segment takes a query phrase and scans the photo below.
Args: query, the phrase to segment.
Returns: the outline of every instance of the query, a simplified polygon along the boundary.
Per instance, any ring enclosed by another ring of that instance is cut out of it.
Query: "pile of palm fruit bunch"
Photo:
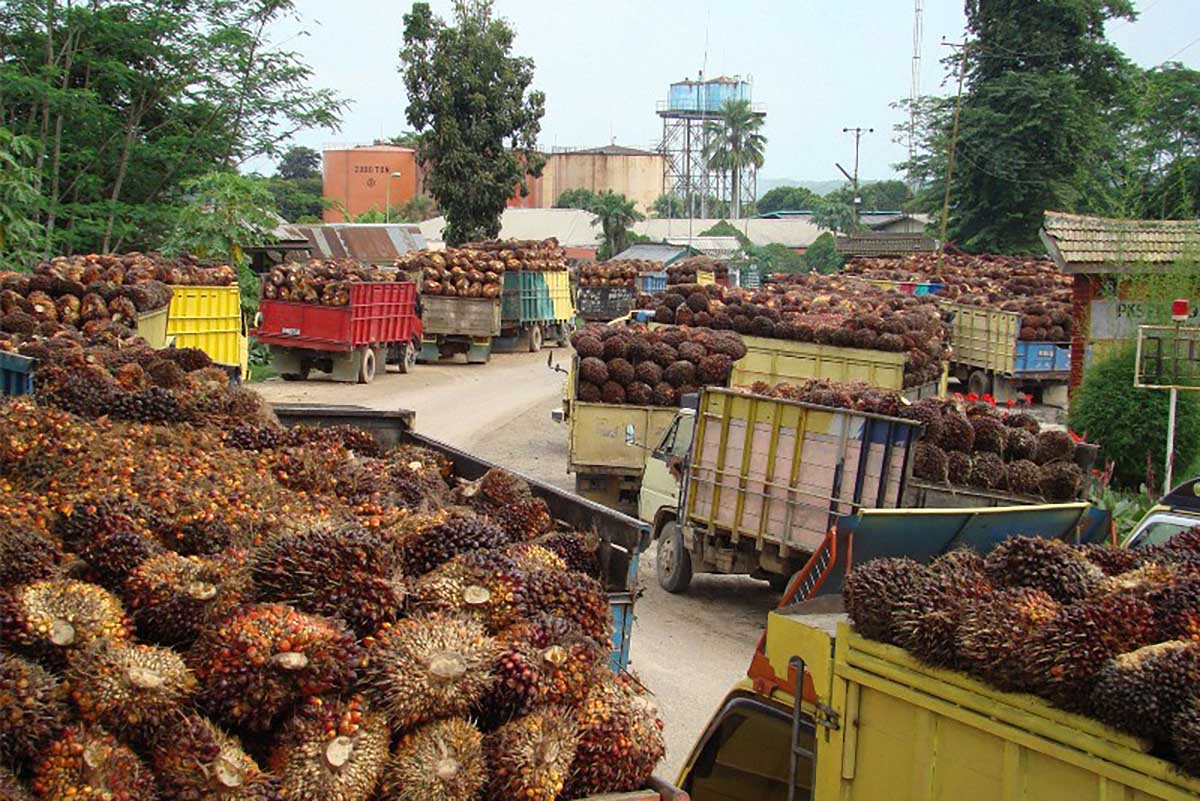
[[[1162,544],[1136,550],[1097,545],[1072,546],[1058,540],[1018,537],[1005,540],[984,558],[971,551],[953,551],[926,565],[904,558],[877,559],[856,566],[847,576],[842,599],[859,635],[902,647],[924,663],[969,674],[1001,690],[1036,694],[1062,709],[1089,716],[1146,741],[1146,749],[1179,765],[1187,773],[1200,777],[1200,527],[1179,534]]]
[[[921,422],[921,436],[914,448],[912,458],[912,477],[936,484],[1016,494],[1036,501],[1063,502],[1078,499],[1086,487],[1079,449],[1089,447],[1065,430],[1042,429],[1035,417],[1023,411],[1003,409],[989,401],[927,398],[911,403],[894,391],[877,388],[861,382],[845,384],[823,379],[811,379],[800,384],[757,382],[748,389],[751,393],[827,407],[848,409]]]
[[[947,253],[939,275],[937,254],[923,254],[894,258],[856,258],[845,266],[843,273],[874,280],[932,282],[944,284],[936,296],[962,304],[987,307],[1021,314],[1020,341],[1069,342],[1073,332],[1072,299],[1072,278],[1060,272],[1054,262],[1047,259],[993,255],[975,255]]]
[[[265,299],[324,306],[347,306],[350,301],[350,289],[352,284],[397,281],[395,274],[375,266],[365,266],[351,259],[312,259],[305,262],[285,262],[273,267],[261,281],[261,297]]]
[[[583,264],[579,269],[579,287],[623,287],[634,288],[637,276],[644,272],[662,271],[663,267],[661,262],[633,259]]]
[[[367,433],[346,427],[286,431],[268,416],[214,426],[198,421],[162,425],[80,416],[26,396],[0,402],[0,669],[0,796],[6,799],[164,801],[413,801],[431,799],[552,801],[640,788],[664,753],[661,724],[653,703],[635,678],[608,669],[611,626],[597,537],[561,529],[524,481],[497,469],[470,483],[457,479],[446,456],[407,444],[387,451]]]
[[[169,306],[172,295],[171,287],[154,277],[159,274],[153,263],[142,254],[128,255],[59,257],[38,265],[32,273],[0,272],[0,332],[22,338],[54,336],[61,333],[78,331],[90,337],[110,335],[119,338],[133,337],[139,315]]]
[[[589,324],[572,335],[571,342],[579,359],[574,397],[581,402],[651,406],[677,407],[683,395],[698,392],[702,386],[726,386],[734,363],[746,354],[746,347],[736,333],[703,327],[666,327],[651,329],[643,325],[621,326]]]
[[[701,271],[712,273],[715,278],[728,278],[728,266],[723,262],[707,256],[692,256],[673,264],[666,269],[667,275],[667,285],[688,284],[697,284],[697,274]]]
[[[397,269],[405,272],[421,274],[421,290],[423,294],[479,298],[495,298],[500,296],[503,273],[510,271],[557,272],[567,270],[565,252],[552,237],[544,241],[500,240],[469,244],[461,248],[447,248],[441,251],[420,250],[405,254],[395,264]]]
[[[727,289],[718,285],[703,286],[687,285],[673,286],[656,300],[655,317],[656,322],[706,326],[753,336],[844,347],[904,353],[904,388],[912,388],[939,380],[948,354],[950,331],[942,312],[931,297],[916,297],[873,286],[862,279],[808,274],[788,276],[786,282],[773,282],[759,290]]]

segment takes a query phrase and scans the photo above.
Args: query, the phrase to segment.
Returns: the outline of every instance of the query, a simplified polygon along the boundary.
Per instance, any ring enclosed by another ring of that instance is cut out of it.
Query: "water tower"
[[[756,200],[756,171],[752,168],[743,171],[735,187],[729,172],[710,169],[708,165],[708,125],[719,120],[722,106],[730,99],[751,101],[751,82],[737,77],[718,77],[705,80],[701,74],[697,80],[686,80],[671,84],[668,99],[659,102],[657,112],[663,121],[663,135],[659,149],[665,157],[664,191],[684,199],[685,216],[707,217],[714,210],[710,208],[712,200],[729,202],[730,206],[735,195],[739,196],[743,208]],[[765,107],[752,105],[755,116],[766,117]]]

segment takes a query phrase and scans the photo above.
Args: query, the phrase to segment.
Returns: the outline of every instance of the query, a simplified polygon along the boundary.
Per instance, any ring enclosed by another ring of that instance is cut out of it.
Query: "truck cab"
[[[1127,548],[1140,548],[1163,544],[1176,535],[1200,525],[1200,478],[1195,478],[1177,486],[1149,510],[1125,542]]]
[[[686,407],[680,409],[660,441],[654,447],[647,460],[638,499],[638,518],[650,525],[653,534],[656,538],[666,524],[677,519],[682,491],[683,480],[687,473],[687,463],[690,457],[696,421],[696,409]]]

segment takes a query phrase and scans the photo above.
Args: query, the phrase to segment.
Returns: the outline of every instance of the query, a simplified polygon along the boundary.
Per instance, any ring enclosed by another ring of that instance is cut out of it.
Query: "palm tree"
[[[603,249],[606,258],[610,258],[625,249],[628,229],[633,223],[644,219],[643,215],[637,211],[634,201],[630,200],[623,195],[606,190],[597,195],[594,202],[589,209],[596,217],[592,222],[593,226],[599,224],[602,229]]]
[[[754,113],[749,100],[730,98],[720,109],[720,118],[706,124],[706,158],[710,169],[730,173],[732,181],[732,216],[736,219],[740,217],[740,186],[741,178],[747,168],[760,169],[764,162],[764,153],[767,140],[761,132],[764,119],[762,115]]]

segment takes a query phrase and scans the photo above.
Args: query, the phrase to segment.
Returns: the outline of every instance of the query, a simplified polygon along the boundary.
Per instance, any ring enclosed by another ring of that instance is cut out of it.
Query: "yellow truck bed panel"
[[[167,330],[168,336],[174,336],[176,347],[192,347],[202,350],[217,363],[238,367],[243,378],[247,376],[248,339],[244,333],[239,286],[172,286],[173,293]]]
[[[1015,372],[1015,351],[1020,325],[1020,317],[1018,313],[947,302],[942,304],[943,308],[954,312],[951,341],[955,361],[1010,376]]]
[[[1033,696],[1002,692],[964,674],[928,667],[898,648],[864,639],[845,623],[838,625],[835,639],[804,623],[805,617],[771,613],[766,647],[773,666],[788,652],[798,655],[810,666],[818,702],[830,705],[840,721],[836,729],[818,727],[815,774],[816,801],[1108,801],[1183,801],[1200,795],[1200,781],[1181,774],[1172,764],[1148,753],[1149,744],[1084,717],[1060,710]]]
[[[884,389],[903,389],[904,354],[880,351],[840,347],[743,335],[742,339],[747,349],[747,355],[735,363],[731,379],[731,387],[748,387],[759,381],[773,385],[780,382],[797,383],[810,378],[824,378],[841,382],[861,381]]]
[[[678,411],[673,408],[574,402],[571,403],[569,426],[569,469],[576,472],[639,472],[643,470],[648,455],[658,444]],[[626,445],[626,427],[632,423],[634,431],[634,445]]]

